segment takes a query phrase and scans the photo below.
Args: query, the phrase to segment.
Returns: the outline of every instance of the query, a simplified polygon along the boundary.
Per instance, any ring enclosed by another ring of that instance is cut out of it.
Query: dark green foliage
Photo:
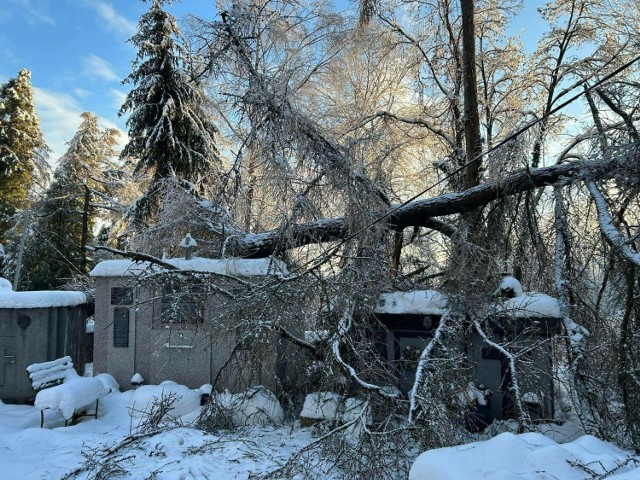
[[[115,154],[113,147],[117,130],[101,130],[98,125],[98,118],[90,113],[83,113],[83,121],[73,139],[68,143],[69,148],[60,160],[59,165],[54,174],[53,181],[36,211],[36,217],[32,226],[30,240],[25,254],[24,281],[29,290],[56,288],[63,284],[75,275],[88,273],[83,246],[83,227],[86,223],[87,242],[91,240],[96,218],[96,212],[86,204],[87,198],[91,199],[94,191],[104,191],[103,183],[97,181],[106,160]]]
[[[133,90],[129,93],[120,113],[131,112],[127,122],[130,140],[122,152],[122,157],[133,157],[136,162],[136,173],[149,173],[154,176],[147,196],[139,203],[140,217],[149,217],[158,209],[159,201],[153,193],[158,191],[157,185],[160,180],[174,175],[192,183],[198,192],[206,185],[216,184],[215,178],[220,169],[220,160],[214,141],[215,127],[204,107],[208,103],[203,90],[189,73],[185,65],[186,51],[179,43],[180,35],[175,18],[162,10],[162,1],[154,0],[149,11],[140,18],[137,32],[130,40],[138,50],[133,71],[124,82],[134,85]]]
[[[7,232],[14,223],[15,214],[28,206],[30,193],[37,175],[46,157],[47,149],[35,109],[30,71],[22,69],[17,77],[0,86],[0,243],[7,241]]]

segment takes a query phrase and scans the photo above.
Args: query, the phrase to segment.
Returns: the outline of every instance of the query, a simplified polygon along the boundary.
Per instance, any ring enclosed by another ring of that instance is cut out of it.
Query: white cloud
[[[126,99],[127,95],[127,94],[121,91],[114,88],[112,89],[111,90],[111,94],[113,98],[113,106],[119,111]]]
[[[121,77],[115,72],[111,64],[104,59],[96,55],[91,55],[84,58],[84,73],[92,77],[96,77],[108,81],[120,81]]]
[[[86,98],[92,95],[92,92],[89,91],[81,88],[79,87],[77,87],[73,89],[73,93],[78,97],[82,98]]]
[[[48,14],[49,6],[49,0],[11,0],[11,3],[18,5],[25,20],[32,26],[37,26],[44,23],[51,25],[55,25],[56,23],[52,16]]]
[[[36,109],[41,122],[41,128],[44,133],[47,144],[52,150],[50,162],[54,168],[58,160],[67,150],[66,142],[70,141],[77,131],[82,120],[80,116],[82,112],[86,111],[73,97],[65,93],[34,87]],[[99,123],[102,128],[112,128],[118,130],[121,134],[118,139],[118,146],[120,150],[128,140],[126,133],[121,130],[115,122],[101,118]]]
[[[36,109],[41,122],[41,127],[45,135],[45,139],[48,145],[52,150],[51,159],[51,163],[57,161],[66,150],[66,142],[71,140],[82,120],[80,115],[83,111],[74,98],[65,93],[49,91],[38,87],[34,87]]]
[[[108,29],[115,32],[129,36],[136,32],[136,23],[129,20],[123,16],[117,13],[112,4],[107,2],[96,0],[85,0],[83,3],[87,6],[95,10],[102,20],[104,20]]]

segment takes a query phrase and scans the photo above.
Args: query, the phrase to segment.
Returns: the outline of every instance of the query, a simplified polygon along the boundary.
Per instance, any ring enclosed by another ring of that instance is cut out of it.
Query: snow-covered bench
[[[92,416],[97,419],[98,415],[99,398],[107,394],[102,382],[96,378],[80,377],[74,369],[71,358],[67,356],[53,361],[30,365],[27,370],[33,388],[37,393],[34,406],[39,409],[41,418],[40,427],[44,427],[44,409],[59,410],[65,419],[65,427],[74,414],[95,401],[95,412],[91,414],[84,414],[79,416]]]

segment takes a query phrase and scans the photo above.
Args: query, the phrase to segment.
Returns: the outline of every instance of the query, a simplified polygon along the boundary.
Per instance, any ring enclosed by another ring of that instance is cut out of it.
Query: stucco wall
[[[62,357],[68,353],[68,326],[70,322],[84,322],[86,318],[85,307],[81,306],[19,309],[0,309],[0,348],[2,355],[0,359],[0,398],[22,400],[36,396],[26,373],[26,367],[34,363],[40,363]]]
[[[258,361],[248,354],[238,353],[236,361],[231,362],[224,371],[220,372],[232,351],[235,344],[235,336],[221,333],[212,325],[213,310],[219,303],[215,295],[211,293],[205,304],[203,323],[183,328],[159,324],[161,304],[160,295],[151,288],[137,285],[133,277],[96,277],[95,343],[94,348],[94,373],[108,373],[114,376],[123,390],[131,388],[130,381],[134,373],[140,373],[148,384],[158,384],[168,379],[195,388],[218,379],[218,386],[234,391],[243,390],[248,386],[261,384],[269,388],[276,387],[275,374],[278,353],[272,342]],[[111,304],[111,288],[125,286],[134,288],[134,306],[129,313],[129,347],[113,347],[113,310],[121,306]]]

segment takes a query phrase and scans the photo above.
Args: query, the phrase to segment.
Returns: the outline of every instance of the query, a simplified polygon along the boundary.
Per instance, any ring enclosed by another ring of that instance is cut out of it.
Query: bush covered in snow
[[[212,401],[216,402],[223,408],[231,413],[233,424],[237,426],[256,425],[270,425],[268,424],[281,425],[284,421],[285,417],[284,412],[276,396],[270,391],[263,387],[254,387],[245,392],[237,394],[232,394],[227,391],[222,393],[212,394]]]
[[[177,418],[192,412],[200,406],[200,397],[199,393],[183,385],[179,385],[173,382],[164,382],[159,385],[148,385],[139,387],[133,394],[129,403],[129,409],[133,417],[143,417],[150,412],[155,404],[170,396],[174,399],[167,416],[171,418]]]
[[[336,418],[342,402],[342,398],[339,394],[331,392],[315,392],[307,395],[303,407],[300,417],[308,419],[319,420],[328,420]]]

